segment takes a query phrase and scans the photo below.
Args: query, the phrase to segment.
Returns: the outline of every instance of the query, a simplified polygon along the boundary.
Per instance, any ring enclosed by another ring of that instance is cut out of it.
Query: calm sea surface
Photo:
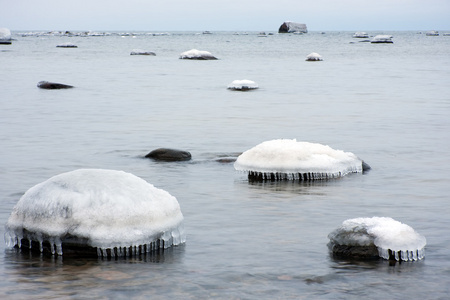
[[[0,298],[5,299],[56,298],[141,299],[207,299],[447,299],[450,292],[450,36],[431,37],[413,32],[383,32],[393,35],[394,44],[371,44],[352,38],[352,32],[313,32],[302,35],[271,35],[263,38],[250,31],[248,35],[228,33],[199,34],[183,32],[157,36],[141,33],[134,36],[115,35],[79,37],[16,34],[12,45],[0,45],[0,235],[4,234],[4,226],[13,207],[27,189],[55,175],[80,168],[98,168],[122,170],[136,175],[178,198],[185,220],[187,243],[162,253],[140,258],[116,260],[75,260],[34,256],[8,249],[0,239]],[[351,175],[338,180],[305,183],[289,182],[249,183],[245,175],[234,170],[233,163],[218,162],[221,157],[232,157],[262,142],[280,138],[319,143],[356,154],[373,167],[369,173]],[[327,235],[348,218],[386,216],[407,224],[427,238],[426,257],[423,261],[392,264],[384,260],[365,262],[333,259],[329,254]],[[188,162],[163,163],[144,159],[145,154],[161,146],[190,151],[194,159]],[[180,53],[194,48],[211,52],[219,61],[188,61],[178,59]],[[249,79],[259,83],[259,90],[243,93],[226,90],[227,85],[237,79]],[[42,90],[35,86],[41,80],[71,84],[77,88],[66,90]],[[157,56],[129,56],[133,48],[153,51]],[[315,51],[323,56],[323,62],[305,62],[305,56]],[[75,43],[79,48],[69,49],[55,47],[64,42]]]

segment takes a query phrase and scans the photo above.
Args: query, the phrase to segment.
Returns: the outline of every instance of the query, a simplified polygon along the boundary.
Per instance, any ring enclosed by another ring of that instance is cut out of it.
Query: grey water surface
[[[62,298],[69,299],[167,299],[446,299],[450,291],[450,170],[450,36],[429,37],[415,32],[372,32],[368,34],[393,34],[393,44],[373,44],[352,38],[353,32],[311,32],[303,35],[275,34],[262,38],[252,31],[245,35],[221,32],[205,35],[188,32],[172,32],[167,35],[152,35],[141,32],[134,35],[66,36],[13,32],[13,45],[0,45],[0,234],[5,234],[4,226],[14,206],[27,189],[57,174],[81,168],[99,168],[121,170],[131,173],[168,192],[178,199],[184,216],[187,240],[184,245],[148,256],[116,260],[51,258],[8,249],[0,240],[0,295],[2,299]],[[285,138],[325,144],[333,148],[355,153],[373,168],[367,173],[350,175],[338,180],[311,182],[248,182],[246,175],[235,171],[232,162],[222,162],[220,158],[235,158],[242,152],[264,141]],[[366,261],[338,260],[329,255],[327,235],[348,218],[386,216],[409,225],[427,238],[425,260],[390,264],[387,260]],[[159,147],[177,148],[191,152],[193,160],[185,162],[158,162],[143,158],[150,151]],[[179,60],[179,54],[193,48],[210,52],[219,59],[214,61]],[[247,92],[227,91],[227,85],[238,78],[258,82],[259,89]],[[66,90],[42,90],[35,85],[42,79],[76,86]],[[133,48],[155,52],[156,56],[129,56]],[[305,62],[310,52],[318,52],[324,59],[320,62]],[[58,43],[73,42],[79,48],[57,48]]]

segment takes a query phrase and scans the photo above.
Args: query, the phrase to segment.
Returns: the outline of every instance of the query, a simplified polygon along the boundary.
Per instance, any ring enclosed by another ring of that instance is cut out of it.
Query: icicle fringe
[[[185,243],[186,239],[184,231],[184,226],[182,222],[178,227],[170,231],[163,232],[161,236],[147,243],[141,244],[140,243],[124,247],[125,246],[103,247],[96,247],[97,257],[102,258],[129,257],[133,257],[149,253],[153,251],[162,250],[167,248]],[[27,234],[19,233],[9,231],[5,233],[5,241],[8,248],[27,248],[31,250],[32,242],[39,243],[39,251],[44,253],[44,248],[43,244],[48,242],[50,246],[50,251],[53,256],[63,256],[63,242],[60,237],[51,237],[43,238],[41,234],[35,234],[31,233]],[[85,247],[93,247],[86,243]],[[22,241],[26,241],[25,245]]]
[[[349,170],[348,172],[324,173],[306,172],[308,173],[292,173],[272,172],[268,172],[248,171],[248,177],[250,180],[261,181],[283,181],[287,180],[296,181],[304,181],[323,180],[334,179],[342,177],[350,173],[358,173],[358,170]]]

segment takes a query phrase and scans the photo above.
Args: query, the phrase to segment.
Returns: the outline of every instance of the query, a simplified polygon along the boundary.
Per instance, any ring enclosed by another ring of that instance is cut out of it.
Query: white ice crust
[[[57,47],[70,48],[74,48],[78,47],[74,44],[70,42],[65,42],[67,43],[62,43],[57,45]]]
[[[130,53],[130,55],[144,55],[155,56],[155,53],[150,51],[146,51],[141,49],[133,49]]]
[[[211,53],[207,51],[203,51],[195,49],[190,49],[192,50],[186,51],[180,54],[180,58],[183,59],[202,58],[214,58],[214,57]]]
[[[11,40],[11,33],[9,29],[7,28],[0,28],[0,40]]]
[[[392,35],[376,35],[371,41],[372,43],[381,42],[392,42]]]
[[[20,240],[23,236],[23,228],[34,235],[28,239],[42,242],[42,236],[51,237],[58,249],[58,241],[67,234],[89,239],[88,246],[97,247],[101,249],[145,245],[158,239],[165,239],[165,247],[179,244],[185,241],[183,226],[183,218],[178,201],[166,191],[156,188],[151,184],[132,174],[121,171],[97,169],[80,169],[55,176],[29,189],[21,198],[13,209],[6,225],[6,233],[5,238],[9,246],[20,245]]]
[[[321,55],[317,53],[313,52],[308,55],[307,54],[306,61],[322,61],[323,59]]]
[[[258,88],[258,84],[256,82],[249,80],[243,79],[245,80],[235,80],[228,85],[228,89],[242,90],[243,89],[256,89]]]
[[[341,150],[335,150],[328,146],[316,143],[302,142],[297,142],[296,139],[279,139],[264,142],[246,151],[239,156],[234,164],[235,169],[241,171],[247,171],[267,173],[307,173],[328,174],[333,177],[343,176],[349,173],[356,172],[362,172],[362,162],[357,156],[350,152],[345,152]]]
[[[373,217],[371,218],[358,218],[345,220],[342,225],[328,236],[332,242],[340,245],[357,246],[366,246],[375,245],[378,249],[380,256],[386,259],[389,259],[388,249],[395,252],[401,252],[402,260],[416,260],[424,257],[424,248],[426,244],[425,237],[417,233],[414,229],[407,225],[388,217]],[[398,253],[395,254],[398,261]]]

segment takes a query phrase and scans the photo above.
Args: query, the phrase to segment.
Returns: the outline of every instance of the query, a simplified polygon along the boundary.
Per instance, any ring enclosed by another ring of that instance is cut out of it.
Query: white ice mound
[[[392,39],[392,35],[376,35],[371,41],[371,43],[393,43]]]
[[[143,55],[152,56],[156,56],[156,54],[154,52],[142,50],[140,49],[135,49],[130,52],[130,55]]]
[[[342,177],[349,173],[353,173],[362,172],[362,160],[352,153],[339,150],[335,150],[328,146],[316,143],[302,142],[297,142],[296,139],[279,139],[264,142],[246,151],[239,156],[234,164],[235,170],[248,172],[251,179],[264,180],[315,180]]]
[[[97,169],[80,169],[55,176],[31,188],[23,195],[14,208],[7,222],[5,238],[7,245],[11,247],[27,245],[31,248],[32,242],[38,242],[42,253],[44,243],[49,242],[51,252],[62,256],[63,247],[75,239],[81,247],[96,247],[99,256],[107,256],[107,248],[110,256],[125,254],[130,247],[136,251],[136,246],[141,254],[159,248],[165,248],[185,242],[183,218],[178,201],[166,191],[157,188],[135,175],[121,171]]]
[[[414,229],[407,225],[388,217],[374,217],[370,218],[361,218],[349,219],[343,222],[341,226],[331,233],[328,236],[332,245],[356,247],[367,247],[374,246],[377,248],[379,256],[385,259],[391,259],[407,261],[414,261],[424,258],[426,241],[425,237],[417,233]]]
[[[317,53],[313,52],[308,55],[307,54],[306,61],[322,61],[323,59],[321,55]]]
[[[202,51],[195,49],[194,49],[181,53],[179,58],[182,59],[188,59],[207,60],[216,60],[217,58],[213,56],[210,52],[206,51]]]
[[[228,85],[228,89],[234,90],[245,91],[258,88],[258,84],[256,82],[249,80],[243,79],[245,80],[235,80]]]
[[[7,41],[11,40],[11,33],[9,29],[7,28],[0,28],[0,40]]]
[[[365,32],[356,32],[353,36],[353,38],[369,38],[369,35]]]

